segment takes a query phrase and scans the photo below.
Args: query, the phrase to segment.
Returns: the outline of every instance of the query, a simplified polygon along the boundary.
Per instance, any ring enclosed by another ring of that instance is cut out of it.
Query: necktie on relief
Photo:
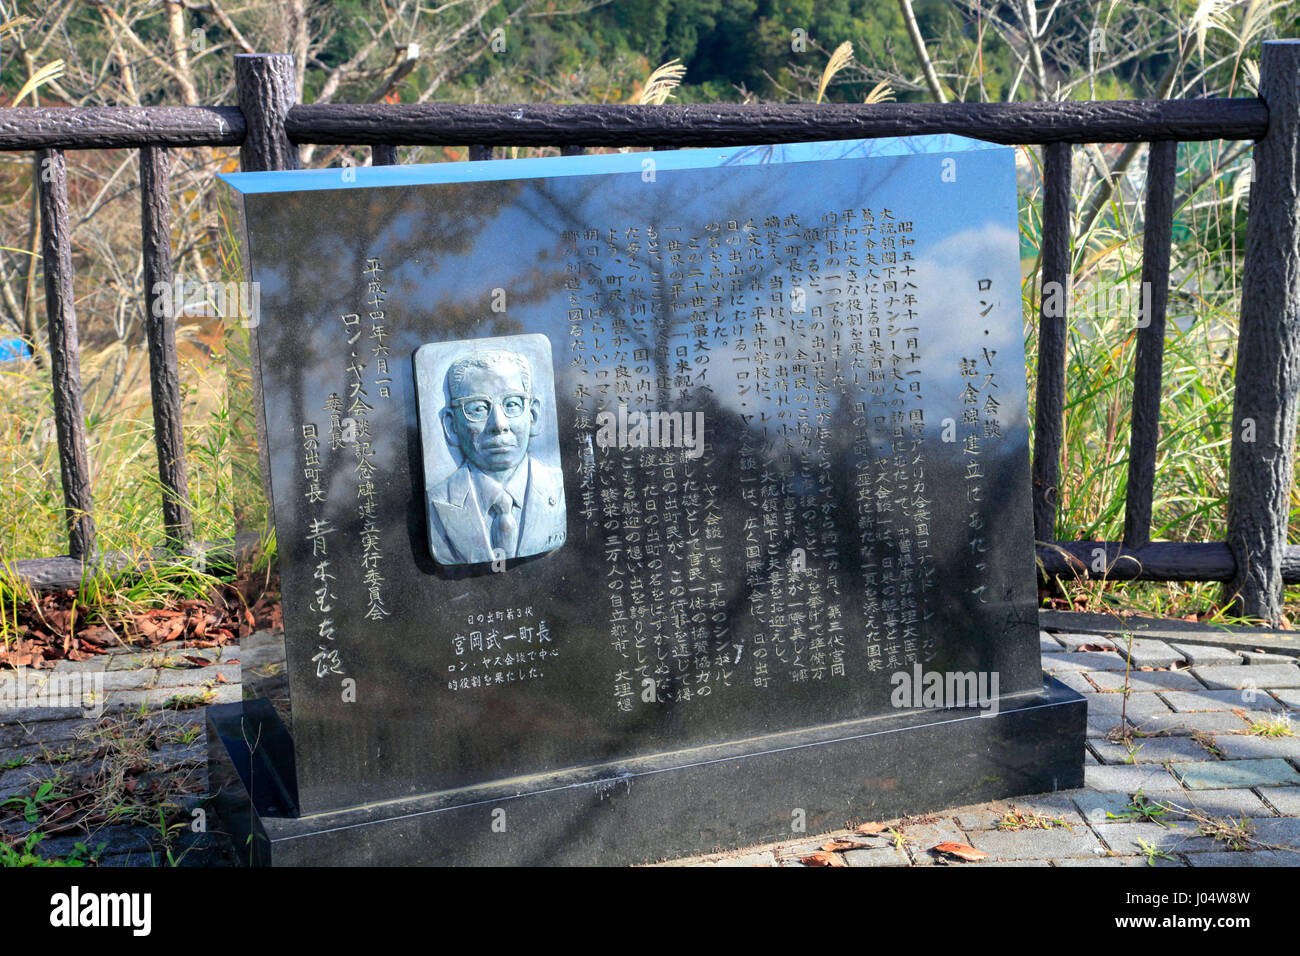
[[[503,489],[493,503],[490,510],[494,517],[491,533],[491,541],[494,553],[500,551],[507,557],[513,557],[518,524],[513,512],[514,500],[508,491]]]

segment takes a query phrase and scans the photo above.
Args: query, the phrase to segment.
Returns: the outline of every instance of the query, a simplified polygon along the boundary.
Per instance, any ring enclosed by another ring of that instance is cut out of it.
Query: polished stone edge
[[[1085,698],[1047,676],[1042,694],[1003,698],[999,712],[984,717],[973,711],[927,711],[877,717],[440,792],[298,817],[283,810],[292,804],[292,751],[287,734],[265,701],[253,701],[208,708],[209,770],[216,808],[243,862],[258,865],[626,865],[811,835],[863,821],[888,819],[1000,798],[1083,786]],[[266,747],[250,750],[244,740],[261,740]]]

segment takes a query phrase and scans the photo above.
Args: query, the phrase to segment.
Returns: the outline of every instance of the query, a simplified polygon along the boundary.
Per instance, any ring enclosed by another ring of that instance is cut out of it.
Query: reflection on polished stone
[[[891,703],[892,675],[918,672],[965,675],[1000,696],[1003,712],[1043,691],[1036,621],[1013,151],[951,137],[359,169],[353,184],[324,171],[228,175],[242,219],[248,272],[260,285],[261,314],[255,332],[282,582],[299,801],[304,814],[582,768],[603,767],[799,731],[825,741],[827,726],[900,713]],[[962,735],[934,737],[959,752]]]

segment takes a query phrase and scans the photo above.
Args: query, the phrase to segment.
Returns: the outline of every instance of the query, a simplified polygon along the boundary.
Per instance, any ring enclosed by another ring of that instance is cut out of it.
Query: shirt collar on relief
[[[502,486],[509,492],[513,499],[515,509],[522,509],[527,488],[529,471],[529,456],[526,455],[520,463],[502,483],[490,475],[477,469],[472,469],[471,473],[481,510],[486,513],[498,496]]]

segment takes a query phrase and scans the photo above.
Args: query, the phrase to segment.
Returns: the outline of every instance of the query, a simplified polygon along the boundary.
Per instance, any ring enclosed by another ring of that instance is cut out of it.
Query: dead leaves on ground
[[[988,854],[966,844],[951,841],[938,844],[931,849],[935,852],[952,856],[965,861],[974,862],[988,858]]]
[[[256,630],[283,631],[277,575],[268,583],[264,577],[244,577],[212,587],[205,600],[181,600],[168,607],[135,612],[108,606],[91,609],[78,601],[75,589],[40,594],[6,615],[17,636],[0,641],[0,667],[37,669],[50,666],[59,659],[82,661],[126,645],[143,650],[166,643],[179,642],[180,647],[207,648],[232,644]]]
[[[838,852],[824,851],[820,851],[804,857],[800,860],[805,866],[816,867],[829,866],[833,867],[837,866],[841,867],[849,865]]]
[[[857,840],[851,837],[836,837],[821,845],[820,850],[800,857],[799,861],[807,867],[848,866],[843,854],[853,850],[885,847],[891,844],[900,847],[911,841],[904,833],[904,828],[910,824],[926,824],[936,822],[937,817],[918,818],[907,818],[895,824],[872,822],[863,823],[853,829],[851,833],[883,838],[885,842]],[[975,862],[989,858],[989,854],[965,843],[946,841],[931,847],[930,852],[936,854],[940,863]]]

